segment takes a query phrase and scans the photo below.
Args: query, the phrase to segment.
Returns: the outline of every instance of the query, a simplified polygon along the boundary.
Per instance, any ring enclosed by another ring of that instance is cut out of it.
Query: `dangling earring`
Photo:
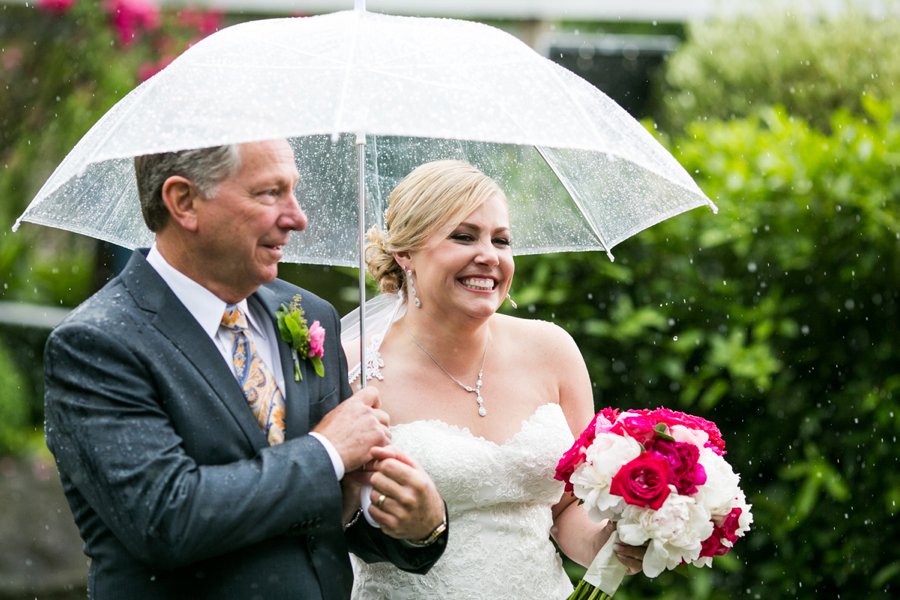
[[[513,299],[509,293],[507,293],[506,298],[509,302],[513,309],[517,309],[518,308],[517,304]]]
[[[416,290],[414,284],[413,276],[413,272],[410,268],[406,272],[407,278],[407,282],[409,289],[409,296],[412,297],[414,304],[417,308],[421,308],[421,302],[417,295]]]

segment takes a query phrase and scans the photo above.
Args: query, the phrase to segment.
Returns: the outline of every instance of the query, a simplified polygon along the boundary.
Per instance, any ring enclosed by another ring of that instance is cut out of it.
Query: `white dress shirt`
[[[154,243],[147,256],[147,260],[214,343],[230,370],[236,375],[232,359],[232,349],[233,337],[232,332],[221,326],[221,319],[228,304],[210,291],[171,266],[160,253]],[[271,320],[264,314],[249,305],[245,298],[236,304],[247,318],[250,336],[257,352],[274,376],[278,387],[284,396],[285,385],[284,376],[280,364],[276,335]],[[341,458],[334,446],[327,438],[316,432],[310,432],[325,448],[331,460],[338,480],[342,479],[345,469]]]

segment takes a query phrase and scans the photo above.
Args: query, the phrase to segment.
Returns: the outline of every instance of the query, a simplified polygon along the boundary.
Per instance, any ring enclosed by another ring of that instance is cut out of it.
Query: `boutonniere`
[[[279,331],[282,339],[291,347],[294,366],[294,381],[302,381],[302,376],[300,370],[300,359],[309,360],[318,376],[324,377],[324,366],[322,360],[324,353],[325,330],[317,320],[308,326],[301,305],[301,296],[297,293],[286,307],[283,303],[276,314]]]

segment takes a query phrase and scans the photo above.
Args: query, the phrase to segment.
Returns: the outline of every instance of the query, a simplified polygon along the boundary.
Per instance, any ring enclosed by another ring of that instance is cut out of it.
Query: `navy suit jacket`
[[[364,518],[345,532],[341,522],[341,490],[325,448],[307,433],[322,417],[350,394],[346,362],[339,345],[340,325],[335,308],[313,294],[279,280],[262,287],[248,299],[271,315],[299,292],[308,323],[318,319],[326,331],[323,378],[316,375],[307,361],[301,362],[302,382],[294,381],[290,348],[279,339],[280,364],[285,376],[286,442],[271,448],[248,407],[240,387],[212,341],[146,260],[143,251],[136,251],[122,273],[74,311],[50,334],[45,351],[45,406],[47,443],[55,457],[66,495],[90,558],[89,587],[90,597],[156,599],[349,598],[352,577],[348,548],[368,560],[389,560],[407,571],[426,572],[443,551],[445,539],[425,550],[409,548],[365,524]]]

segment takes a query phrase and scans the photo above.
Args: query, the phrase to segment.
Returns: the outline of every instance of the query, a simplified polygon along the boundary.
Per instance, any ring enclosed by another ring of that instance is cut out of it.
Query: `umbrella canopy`
[[[130,248],[151,244],[153,235],[142,223],[131,158],[143,154],[278,138],[290,138],[302,178],[296,193],[311,222],[307,232],[294,236],[285,250],[285,261],[358,266],[361,228],[382,221],[387,195],[397,182],[422,162],[442,158],[464,158],[498,181],[508,195],[516,253],[605,250],[659,221],[703,204],[715,208],[680,165],[637,121],[593,86],[496,28],[460,20],[390,16],[355,10],[314,17],[260,20],[229,27],[204,39],[118,102],[80,141],[51,176],[13,227],[26,221],[74,231]]]

